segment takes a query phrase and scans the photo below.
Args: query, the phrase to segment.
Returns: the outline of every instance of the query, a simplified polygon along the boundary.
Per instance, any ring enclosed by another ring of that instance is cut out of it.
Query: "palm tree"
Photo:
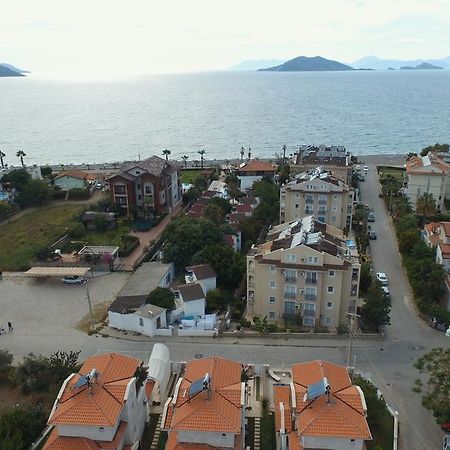
[[[203,169],[204,155],[206,153],[204,149],[199,150],[198,152],[201,156],[201,169]]]
[[[285,162],[286,150],[287,150],[286,145],[283,145],[282,149],[283,151],[283,157],[282,164],[284,167]]]
[[[24,151],[20,150],[16,153],[16,156],[20,158],[22,166],[25,167],[23,160],[23,157],[27,156],[26,155],[26,153]]]
[[[251,158],[251,149],[249,146],[248,153],[248,159],[250,162]]]
[[[7,155],[4,152],[0,151],[0,162],[2,169],[4,166],[4,162],[3,158]]]
[[[187,167],[187,161],[189,158],[189,156],[188,155],[184,155],[181,157],[184,162],[184,166],[186,170]]]
[[[436,203],[434,199],[432,194],[428,193],[424,193],[422,196],[417,199],[416,207],[416,211],[417,215],[430,216],[436,213]]]
[[[241,158],[241,162],[243,162],[245,151],[244,147],[242,145],[240,152]]]
[[[171,153],[171,151],[167,149],[166,149],[162,151],[163,155],[165,155],[165,158],[167,162],[169,156]]]

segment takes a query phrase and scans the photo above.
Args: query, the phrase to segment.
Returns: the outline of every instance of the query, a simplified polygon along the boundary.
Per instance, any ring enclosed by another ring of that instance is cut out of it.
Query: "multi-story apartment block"
[[[285,319],[301,316],[303,325],[310,327],[320,326],[335,328],[341,323],[347,323],[347,312],[355,312],[360,305],[358,298],[359,292],[360,265],[357,251],[353,241],[345,239],[342,231],[315,219],[312,215],[296,221],[276,226],[270,231],[266,242],[251,249],[247,257],[247,316],[251,318],[255,316],[268,318],[272,323],[281,322]]]
[[[290,222],[314,214],[318,220],[331,225],[340,229],[350,229],[353,210],[354,191],[342,180],[334,176],[331,172],[324,170],[320,167],[313,169],[296,176],[295,179],[283,185],[280,191],[280,222]]]
[[[291,166],[291,173],[296,174],[301,173],[320,166],[324,167],[326,170],[331,171],[333,175],[343,180],[350,185],[352,178],[352,162],[350,153],[346,151],[346,148],[342,146],[328,146],[322,145],[318,146],[310,145],[303,145],[299,147],[298,152],[294,154],[293,163]]]
[[[126,210],[127,214],[137,210],[141,210],[145,207],[153,208],[159,212],[169,209],[177,204],[181,201],[181,188],[179,167],[175,164],[157,156],[153,156],[142,161],[129,162],[125,162],[121,168],[119,173],[108,178],[109,185],[114,204]]]
[[[433,153],[430,152],[427,156],[415,156],[409,159],[406,163],[406,180],[407,186],[405,189],[405,194],[410,201],[413,208],[416,209],[418,199],[426,193],[432,195],[436,203],[438,209],[443,210],[445,199],[450,197],[450,184],[449,179],[450,165]]]

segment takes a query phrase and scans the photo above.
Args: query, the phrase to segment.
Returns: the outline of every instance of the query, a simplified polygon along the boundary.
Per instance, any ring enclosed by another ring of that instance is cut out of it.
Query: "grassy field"
[[[193,169],[195,170],[182,170],[181,175],[181,182],[184,183],[193,183],[194,180],[200,175],[202,171],[199,169],[200,170]]]
[[[69,229],[76,224],[75,217],[81,213],[85,207],[82,205],[69,204],[71,205],[47,206],[20,217],[12,222],[0,227],[0,270],[9,271],[18,271],[28,269],[30,261],[38,250],[49,245],[65,233],[66,229]]]
[[[396,179],[403,181],[404,177],[405,169],[403,168],[387,166],[377,166],[378,174],[379,172],[380,179],[387,178],[385,177],[390,176]]]
[[[120,240],[121,236],[128,234],[132,227],[132,221],[124,219],[119,219],[117,228],[113,230],[108,230],[104,232],[96,231],[86,231],[82,237],[79,240],[86,242],[90,245],[109,245],[113,246],[115,245],[120,246],[121,241]]]

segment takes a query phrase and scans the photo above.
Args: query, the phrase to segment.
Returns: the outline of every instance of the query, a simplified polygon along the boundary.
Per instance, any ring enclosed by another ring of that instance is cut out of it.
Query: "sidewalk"
[[[129,232],[130,235],[138,237],[140,241],[139,245],[129,256],[122,258],[124,270],[132,271],[135,264],[143,254],[152,241],[154,241],[158,239],[166,227],[170,222],[174,216],[175,216],[180,212],[183,207],[182,203],[180,202],[159,224],[150,230],[145,232]]]

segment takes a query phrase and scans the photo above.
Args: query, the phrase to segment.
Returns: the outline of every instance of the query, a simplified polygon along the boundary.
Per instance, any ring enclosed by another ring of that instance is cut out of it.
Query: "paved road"
[[[386,211],[383,200],[378,197],[379,191],[377,174],[375,166],[369,166],[369,172],[365,182],[361,184],[361,200],[369,205],[374,211],[376,220],[372,227],[378,235],[378,239],[370,242],[375,270],[388,273],[392,301],[391,326],[387,326],[387,338],[382,349],[359,352],[362,359],[361,363],[365,370],[372,372],[374,380],[384,392],[387,399],[400,415],[402,449],[408,450],[441,449],[443,434],[435,423],[431,413],[421,406],[421,395],[411,391],[415,379],[420,378],[412,365],[417,358],[434,347],[449,347],[450,341],[443,333],[430,328],[422,320],[418,318],[413,305],[413,299],[405,273],[402,266],[392,222]]]

